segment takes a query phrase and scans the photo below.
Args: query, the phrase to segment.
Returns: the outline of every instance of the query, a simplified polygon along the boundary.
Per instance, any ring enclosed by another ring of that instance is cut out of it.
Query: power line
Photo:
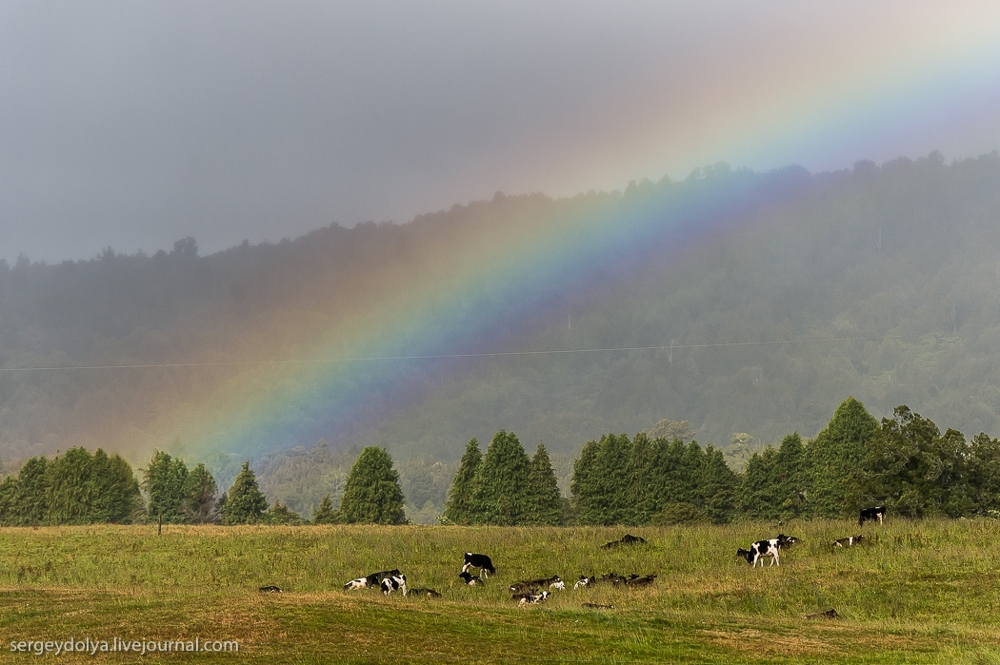
[[[797,344],[826,344],[862,341],[883,341],[889,339],[900,339],[899,335],[873,337],[821,338],[814,339],[740,342],[692,343],[646,346],[612,347],[523,351],[384,356],[324,359],[277,359],[273,360],[153,363],[137,363],[22,367],[18,368],[2,367],[0,372],[25,372],[72,371],[110,369],[137,369],[227,367],[273,365],[310,365],[379,362],[488,358],[605,353],[705,348],[758,347]]]

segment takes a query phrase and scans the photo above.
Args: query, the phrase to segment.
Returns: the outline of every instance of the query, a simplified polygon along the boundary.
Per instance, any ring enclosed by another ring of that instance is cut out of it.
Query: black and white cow
[[[858,544],[863,538],[862,534],[856,536],[852,536],[835,540],[833,543],[834,546],[843,547],[852,547]]]
[[[757,541],[751,545],[750,550],[738,549],[737,554],[755,567],[758,560],[763,564],[762,557],[768,556],[772,557],[771,565],[780,565],[780,559],[779,557],[781,548],[786,548],[798,542],[797,538],[779,534],[779,536],[773,539]]]
[[[360,589],[379,586],[383,580],[389,577],[402,575],[397,568],[392,570],[381,571],[349,581],[344,586],[345,590]]]
[[[641,577],[632,577],[625,582],[626,586],[633,588],[651,585],[657,577],[657,574],[651,574]]]
[[[520,594],[532,592],[547,587],[557,589],[565,589],[565,583],[557,574],[549,578],[544,578],[532,580],[525,580],[514,583],[509,587],[509,591],[513,594]]]
[[[860,510],[858,525],[862,526],[865,521],[873,521],[877,518],[881,526],[883,523],[886,510],[885,506],[878,506],[869,508]]]
[[[437,591],[430,588],[414,588],[409,590],[409,595],[427,596],[425,597],[432,598],[439,597],[442,595]]]
[[[462,572],[468,572],[471,567],[479,568],[481,576],[485,579],[489,577],[486,573],[495,574],[496,571],[489,556],[482,554],[475,554],[467,552],[464,555],[464,564],[462,568]]]
[[[518,601],[518,605],[532,604],[536,604],[540,602],[544,602],[550,593],[547,591],[542,591],[541,593],[537,594],[528,593],[524,594],[515,595],[511,598]]]
[[[597,579],[593,576],[583,576],[581,575],[578,581],[574,585],[573,589],[578,589],[593,584]]]
[[[459,574],[459,577],[463,579],[466,585],[475,586],[479,585],[483,585],[483,579],[478,576],[474,576],[464,570],[463,572]]]
[[[381,590],[384,595],[388,595],[395,591],[401,591],[403,596],[407,596],[407,588],[405,575],[399,574],[384,578],[380,583]]]

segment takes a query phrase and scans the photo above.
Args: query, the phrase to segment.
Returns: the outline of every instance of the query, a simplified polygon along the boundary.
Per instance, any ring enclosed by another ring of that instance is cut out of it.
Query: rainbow
[[[226,379],[204,403],[185,405],[165,415],[152,431],[179,437],[189,449],[254,455],[270,449],[313,444],[341,423],[371,416],[379,407],[365,403],[366,396],[383,392],[402,382],[408,363],[510,351],[482,344],[492,330],[512,319],[531,326],[533,303],[555,294],[573,293],[583,297],[599,284],[606,266],[680,256],[719,234],[729,233],[742,217],[731,213],[784,195],[783,184],[795,174],[789,170],[769,177],[722,170],[700,180],[655,187],[653,195],[636,186],[615,195],[582,196],[550,202],[546,217],[512,214],[501,227],[468,228],[437,255],[428,258],[406,289],[394,291],[395,279],[360,302],[346,304],[319,334],[313,326],[294,352]],[[895,128],[900,133],[924,132],[928,141],[984,108],[1000,105],[1000,43],[988,20],[962,45],[907,39],[890,46],[876,68],[861,59],[845,61],[841,74],[804,88],[798,76],[725,115],[691,125],[675,150],[689,155],[725,156],[737,163],[767,163],[782,159],[809,164],[865,157],[846,154]],[[488,204],[515,208],[520,196]],[[669,133],[649,131],[654,143]],[[402,399],[420,399],[422,395],[407,394]],[[655,158],[647,166],[655,173]]]

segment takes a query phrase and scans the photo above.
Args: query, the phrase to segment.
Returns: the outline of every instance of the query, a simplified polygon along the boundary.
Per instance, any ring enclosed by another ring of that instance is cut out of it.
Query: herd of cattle
[[[377,572],[348,581],[344,586],[345,590],[372,588],[379,588],[386,595],[396,592],[434,597],[441,595],[437,590],[426,588],[407,588],[406,577],[398,568]],[[512,599],[520,605],[540,603],[547,599],[552,590],[565,590],[566,584],[558,575],[546,578],[524,580],[511,584],[508,589]],[[760,562],[763,568],[763,557],[771,557],[771,565],[780,565],[780,552],[800,541],[796,537],[780,534],[775,538],[753,542],[748,550],[739,547],[736,554],[754,568]],[[458,575],[467,586],[482,586],[489,575],[496,575],[496,569],[490,557],[484,554],[465,552],[462,569]],[[624,577],[613,572],[600,576],[581,576],[572,588],[577,589],[602,583],[629,588],[645,587],[654,583],[657,574],[638,575],[634,573]],[[861,510],[858,525],[862,526],[866,521],[878,520],[882,525],[885,515],[885,506],[878,506]],[[626,545],[646,544],[643,538],[627,534],[623,538],[606,543],[602,548],[609,549]],[[853,547],[863,540],[862,534],[835,540],[831,545],[839,547]],[[584,603],[585,607],[600,609],[613,609],[614,605],[600,605],[592,603]],[[261,591],[280,591],[277,587],[269,588],[262,587]]]

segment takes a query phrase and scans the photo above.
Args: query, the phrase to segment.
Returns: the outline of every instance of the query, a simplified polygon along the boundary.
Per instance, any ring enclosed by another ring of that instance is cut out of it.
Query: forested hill
[[[179,240],[172,251],[126,256],[109,249],[93,260],[44,265],[21,258],[13,267],[0,262],[0,367],[30,371],[0,371],[0,459],[6,462],[77,446],[115,448],[142,464],[154,446],[196,460],[164,414],[165,406],[209,401],[220,386],[240,384],[248,360],[276,359],[309,345],[339,308],[363,302],[374,288],[404,287],[423,260],[472,226],[513,224],[593,207],[608,216],[644,197],[669,199],[693,188],[727,190],[759,187],[780,193],[728,214],[733,218],[674,253],[610,267],[588,292],[546,296],[529,321],[506,321],[476,351],[592,350],[585,353],[499,356],[404,364],[395,383],[372,383],[369,406],[336,423],[323,437],[334,451],[372,444],[386,447],[397,460],[428,457],[454,462],[472,436],[485,440],[501,429],[513,430],[531,449],[540,440],[556,455],[573,455],[588,441],[609,432],[635,433],[665,419],[689,421],[698,441],[726,448],[734,438],[774,444],[793,431],[812,438],[846,397],[855,396],[878,418],[902,403],[946,428],[1000,436],[1000,298],[1000,158],[995,154],[948,165],[940,155],[813,175],[795,167],[769,174],[733,171],[722,165],[698,171],[682,182],[634,183],[625,191],[554,200],[541,195],[499,196],[395,225],[329,226],[298,239],[238,247],[202,258],[193,239]],[[270,452],[311,445],[316,441],[279,441]]]

